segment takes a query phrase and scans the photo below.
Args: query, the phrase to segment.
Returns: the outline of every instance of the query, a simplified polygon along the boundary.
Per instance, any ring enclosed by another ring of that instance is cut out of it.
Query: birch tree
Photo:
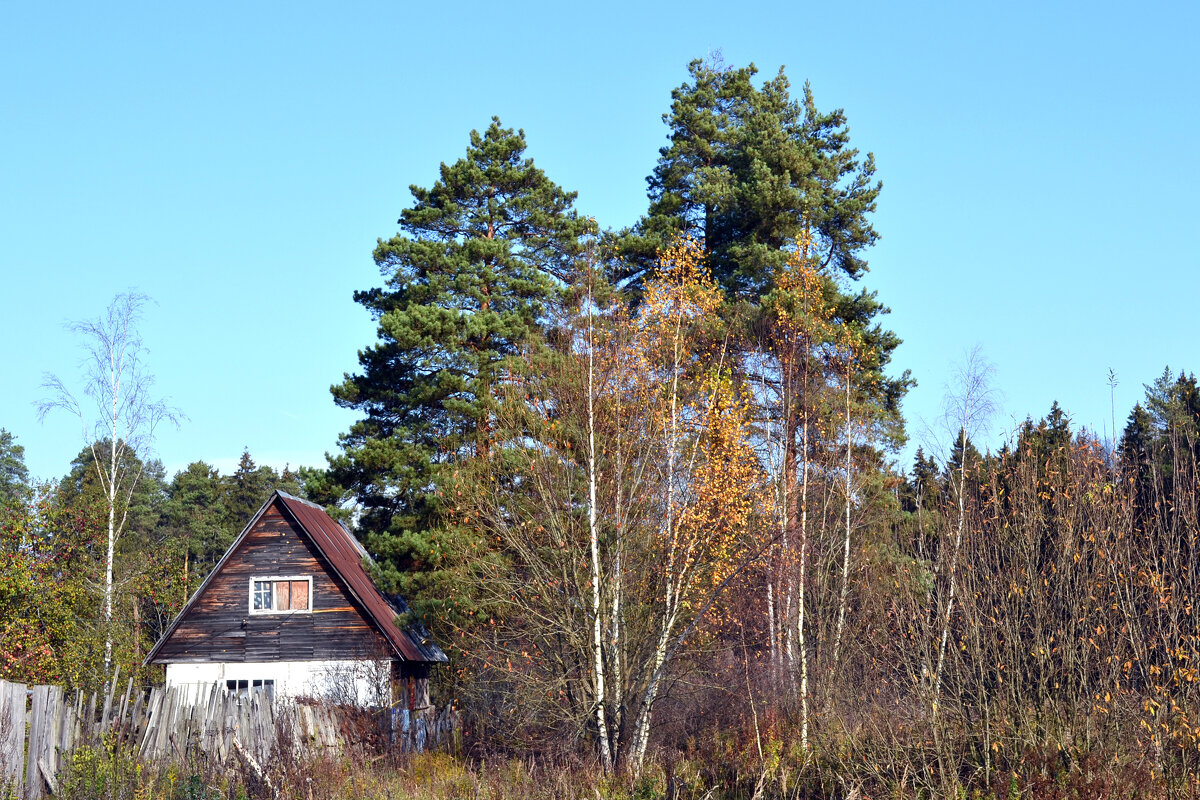
[[[695,240],[681,239],[661,253],[657,275],[648,283],[635,339],[645,387],[644,399],[656,413],[655,436],[661,455],[661,479],[656,483],[662,522],[649,538],[655,568],[654,597],[647,598],[655,610],[655,643],[641,669],[645,679],[640,694],[629,757],[635,773],[642,769],[649,740],[654,706],[671,660],[719,598],[727,585],[747,564],[760,558],[767,545],[753,539],[751,518],[762,484],[760,469],[748,441],[748,397],[734,385],[724,363],[724,346],[716,341],[705,342],[700,329],[715,315],[721,303],[721,292],[702,265],[703,245]]]
[[[848,597],[851,553],[853,492],[852,488],[853,466],[852,456],[854,437],[852,410],[852,388],[856,358],[857,341],[848,330],[844,330],[842,339],[844,415],[845,444],[844,453],[844,500],[843,549],[837,619],[835,630],[832,662],[834,667],[838,667]]]
[[[603,768],[607,773],[613,770],[613,759],[607,721],[606,704],[606,670],[604,656],[604,613],[601,584],[603,579],[603,570],[600,553],[600,531],[597,508],[596,396],[595,283],[595,261],[589,257],[586,281],[587,412],[587,440],[588,526],[591,573],[593,675],[595,714]]]
[[[811,451],[814,405],[823,385],[824,369],[814,350],[823,345],[833,332],[832,309],[827,297],[833,285],[820,274],[819,265],[811,252],[811,238],[801,237],[784,267],[774,275],[775,288],[763,302],[769,316],[768,339],[759,348],[770,355],[765,361],[761,384],[777,394],[763,411],[769,440],[773,438],[772,431],[778,431],[777,456],[769,459],[778,496],[777,508],[781,558],[768,578],[768,624],[773,666],[778,655],[773,590],[779,568],[783,570],[781,612],[778,627],[784,641],[782,650],[790,677],[794,682],[801,707],[801,750],[807,753],[809,729],[807,599],[809,550],[809,500]]]
[[[958,584],[958,562],[962,547],[967,515],[965,495],[968,465],[967,446],[971,436],[982,430],[994,408],[994,394],[991,384],[992,368],[977,346],[967,354],[955,377],[955,385],[946,392],[944,421],[950,431],[957,425],[958,445],[961,455],[951,482],[955,505],[954,539],[945,569],[947,587],[945,599],[940,609],[940,633],[938,643],[936,664],[933,675],[933,687],[934,703],[941,690],[946,651]]]
[[[96,475],[103,491],[106,526],[102,618],[106,632],[104,668],[107,675],[111,664],[113,647],[112,621],[115,588],[114,563],[117,544],[127,526],[130,501],[142,477],[142,466],[153,442],[157,427],[164,421],[178,424],[182,413],[152,395],[154,379],[144,363],[148,353],[137,328],[148,297],[133,291],[117,295],[99,318],[68,323],[68,329],[79,337],[83,358],[82,396],[55,374],[47,374],[42,384],[47,396],[37,404],[39,419],[43,420],[54,410],[66,411],[79,421],[84,444],[91,448]]]
[[[754,524],[765,484],[747,436],[749,398],[722,361],[718,291],[700,265],[700,244],[683,241],[664,253],[637,311],[629,309],[605,287],[603,299],[593,293],[594,274],[580,274],[579,300],[556,323],[556,353],[538,355],[506,387],[520,395],[501,405],[498,444],[463,472],[462,492],[454,491],[454,521],[477,529],[493,552],[468,554],[469,585],[478,595],[474,604],[489,611],[486,623],[468,626],[461,636],[477,664],[475,683],[516,688],[521,700],[497,690],[487,696],[502,708],[510,729],[527,721],[531,737],[540,737],[555,729],[573,736],[595,732],[597,754],[608,769],[624,763],[638,771],[645,761],[656,704],[675,657],[712,612],[727,587],[764,549]]]

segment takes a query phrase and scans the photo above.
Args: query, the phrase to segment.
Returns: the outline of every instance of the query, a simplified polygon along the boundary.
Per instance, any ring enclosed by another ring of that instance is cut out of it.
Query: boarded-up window
[[[289,608],[292,610],[308,610],[309,606],[309,581],[299,580],[301,581],[291,581],[290,604]]]

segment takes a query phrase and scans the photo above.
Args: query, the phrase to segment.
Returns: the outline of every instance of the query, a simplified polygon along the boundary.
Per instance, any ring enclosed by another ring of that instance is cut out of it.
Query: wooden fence
[[[128,681],[122,693],[115,692],[116,683],[105,693],[67,697],[60,686],[28,686],[0,680],[0,797],[6,787],[20,800],[36,800],[57,792],[59,774],[78,745],[101,743],[105,734],[134,749],[145,762],[180,760],[202,753],[209,765],[227,765],[239,759],[262,777],[270,756],[286,746],[298,756],[340,750],[350,744],[345,736],[350,729],[361,731],[363,719],[379,723],[374,732],[404,753],[450,745],[458,728],[457,712],[449,708],[410,713],[406,708],[382,715],[318,703],[273,700],[260,689],[241,697],[220,685],[155,688],[146,693]],[[347,724],[352,716],[358,720],[357,726]]]

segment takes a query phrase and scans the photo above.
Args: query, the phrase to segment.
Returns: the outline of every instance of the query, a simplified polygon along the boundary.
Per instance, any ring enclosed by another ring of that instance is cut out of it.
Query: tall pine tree
[[[650,209],[624,244],[632,267],[626,278],[635,288],[657,249],[681,232],[704,239],[707,264],[732,301],[741,301],[751,327],[759,327],[765,298],[775,289],[793,248],[802,248],[808,261],[832,288],[833,319],[853,331],[860,344],[856,358],[867,380],[859,380],[874,411],[871,416],[872,435],[894,447],[905,438],[898,405],[913,382],[907,373],[893,379],[886,374],[899,338],[876,321],[889,311],[870,290],[851,291],[850,283],[867,272],[866,251],[878,238],[870,219],[882,187],[874,177],[874,158],[851,147],[844,111],[821,112],[807,83],[799,100],[791,98],[789,82],[782,69],[773,79],[757,82],[755,65],[737,69],[713,60],[694,60],[689,66],[690,81],[672,91],[672,106],[664,118],[670,137],[649,180]]]
[[[365,414],[341,439],[342,453],[331,458],[330,479],[335,489],[352,496],[362,509],[358,527],[392,589],[412,595],[427,611],[449,595],[452,587],[439,584],[445,554],[463,547],[462,534],[444,523],[442,489],[455,462],[487,450],[493,433],[500,384],[507,374],[506,362],[543,341],[544,310],[561,295],[582,237],[592,225],[573,209],[575,194],[562,190],[525,156],[525,133],[504,128],[496,118],[483,134],[473,131],[465,157],[440,169],[440,178],[431,188],[411,187],[414,202],[398,220],[402,232],[377,246],[373,257],[386,278],[385,286],[355,293],[355,299],[378,320],[378,342],[359,353],[361,371],[331,389],[338,404]]]
[[[767,290],[770,278],[786,261],[785,248],[805,235],[819,248],[822,265],[854,279],[867,269],[863,253],[878,238],[866,215],[873,211],[881,186],[874,178],[873,155],[860,160],[858,150],[851,148],[843,110],[820,113],[807,83],[800,103],[792,99],[784,72],[756,87],[754,65],[734,69],[716,61],[694,60],[689,66],[691,81],[672,91],[672,107],[664,117],[671,137],[648,181],[651,206],[638,228],[646,257],[680,232],[704,237],[710,269],[730,295],[754,301]]]

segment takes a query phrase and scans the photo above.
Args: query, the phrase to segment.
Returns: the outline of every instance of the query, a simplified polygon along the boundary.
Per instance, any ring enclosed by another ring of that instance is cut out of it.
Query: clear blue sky
[[[319,464],[354,416],[334,407],[328,391],[374,337],[374,326],[350,296],[380,280],[369,254],[377,237],[392,235],[411,183],[429,185],[440,163],[462,155],[470,128],[483,128],[493,114],[527,132],[530,156],[605,226],[630,225],[645,208],[645,179],[666,136],[661,118],[691,59],[719,49],[729,64],[755,63],[768,75],[784,64],[795,87],[810,79],[820,107],[845,107],[856,147],[875,152],[884,189],[875,223],[882,236],[865,281],[894,310],[887,322],[905,341],[895,360],[921,383],[904,404],[914,434],[937,415],[949,369],[971,345],[980,344],[1004,393],[990,444],[1028,414],[1041,416],[1056,398],[1080,425],[1109,429],[1108,368],[1117,370],[1117,425],[1163,366],[1200,370],[1193,310],[1200,288],[1195,230],[1199,111],[1196,4],[915,3],[843,4],[774,3],[442,4],[171,3],[59,4],[22,2],[6,5],[0,36],[0,425],[15,433],[35,476],[60,477],[81,445],[78,425],[63,415],[38,424],[33,408],[45,370],[75,381],[78,351],[63,322],[97,315],[117,291],[135,287],[156,299],[142,326],[159,390],[191,418],[178,430],[161,430],[156,451],[171,471],[199,458],[229,470],[245,445],[261,463]]]

